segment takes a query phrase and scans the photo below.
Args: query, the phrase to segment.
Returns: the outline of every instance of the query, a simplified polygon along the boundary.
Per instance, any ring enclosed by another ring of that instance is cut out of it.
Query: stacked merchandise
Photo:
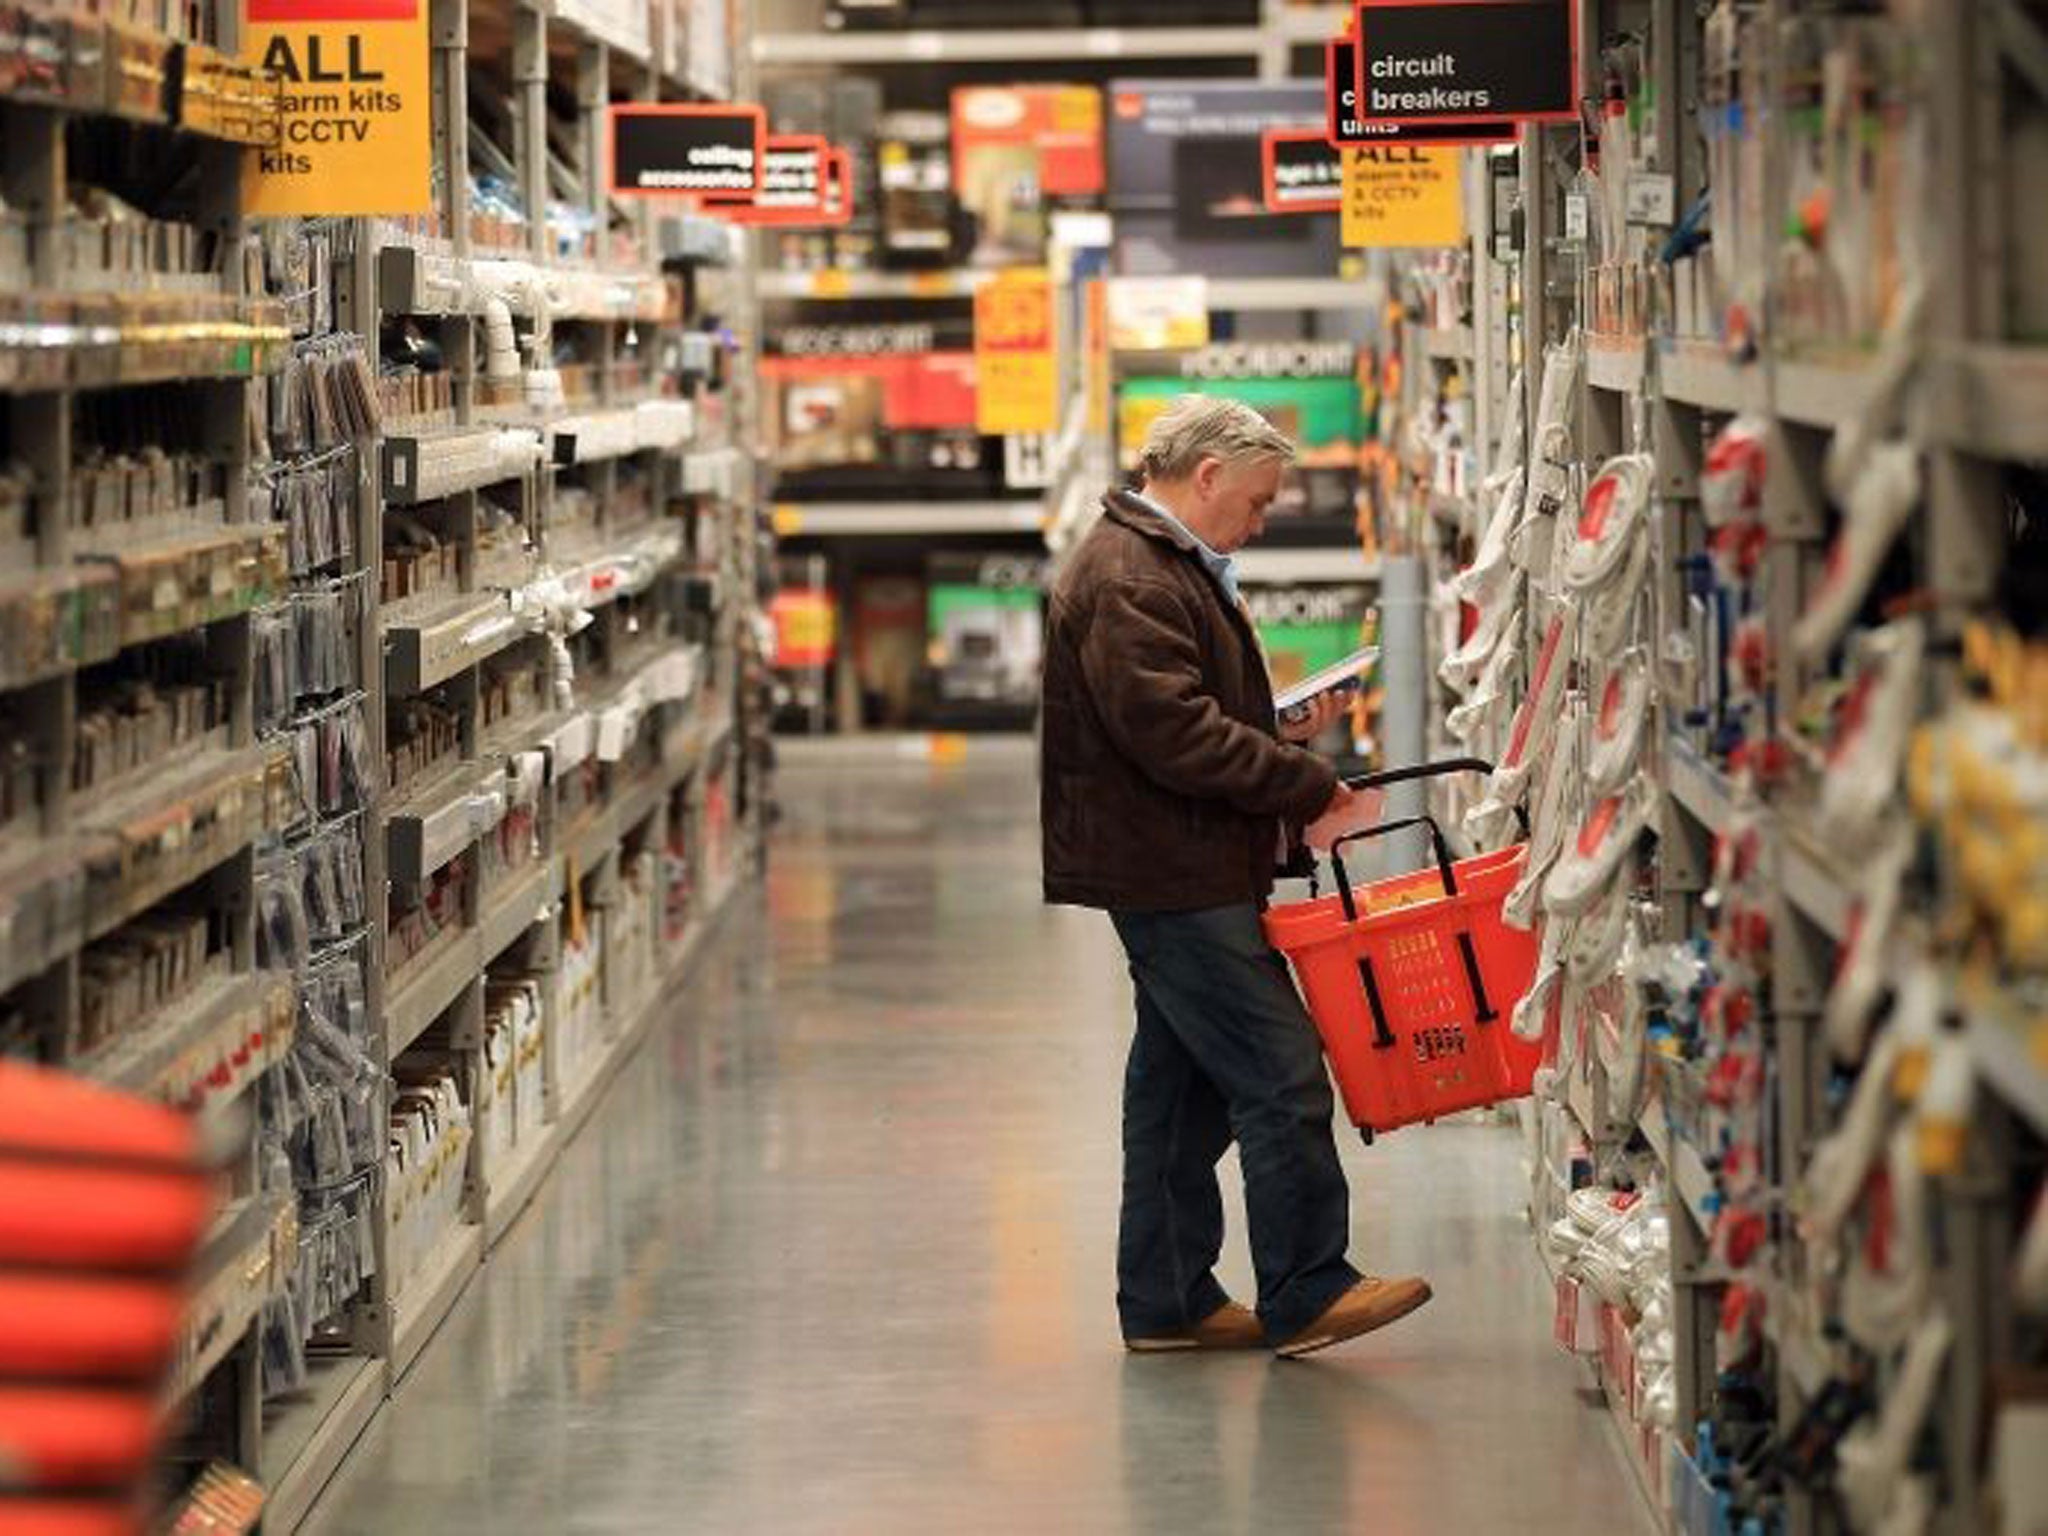
[[[268,392],[251,509],[284,525],[294,584],[286,600],[254,613],[257,730],[289,749],[297,789],[290,823],[256,852],[258,960],[298,979],[298,1046],[264,1084],[263,1175],[297,1200],[300,1242],[286,1287],[265,1312],[263,1357],[265,1400],[302,1393],[309,1384],[307,1356],[351,1353],[352,1309],[377,1271],[376,1183],[384,1158],[383,1085],[368,989],[374,892],[366,845],[373,834],[380,783],[368,721],[364,658],[375,655],[365,555],[361,457],[380,425],[363,339],[334,329],[335,228],[282,220],[266,229],[264,247],[270,290],[285,296],[296,339],[285,370]]]
[[[2045,112],[2029,87],[2003,80],[1990,118],[1956,113],[1962,18],[1721,6],[1675,19],[1680,38],[1601,25],[1604,108],[1578,173],[1526,154],[1518,195],[1544,239],[1502,267],[1494,238],[1473,241],[1471,290],[1521,289],[1476,332],[1487,475],[1465,496],[1441,583],[1440,670],[1457,699],[1445,733],[1500,765],[1462,826],[1482,846],[1529,836],[1528,870],[1509,911],[1541,935],[1543,963],[1515,1027],[1543,1044],[1533,1201],[1546,1231],[1580,1237],[1641,1190],[1669,1235],[1671,1298],[1626,1296],[1631,1371],[1597,1316],[1585,1316],[1609,1396],[1637,1429],[1667,1434],[1646,1483],[1680,1530],[2020,1531],[2040,1521],[2042,1234],[2038,1197],[2048,1105],[2036,1048],[2043,987],[2035,850],[2041,833],[2037,538],[2047,443],[2023,397],[2043,319],[2017,244],[1962,239],[2001,193],[1962,166],[2025,178]],[[1671,1391],[1644,1369],[1643,1323],[1672,1320]],[[1531,361],[1527,436],[1516,386],[1490,393],[1519,351]],[[1567,1283],[1589,1278],[1552,1242]]]
[[[1,1432],[13,1486],[62,1490],[56,1506],[0,1498],[0,1521],[41,1529],[70,1519],[121,1531],[163,1518],[217,1457],[240,1463],[205,1480],[209,1491],[251,1472],[258,1325],[296,1254],[297,1205],[262,1164],[246,1104],[297,1036],[292,981],[256,953],[251,846],[307,814],[307,762],[257,734],[255,611],[277,602],[300,561],[251,480],[266,398],[255,381],[288,363],[288,305],[266,290],[264,253],[238,216],[242,148],[277,132],[277,92],[217,51],[231,31],[208,6],[118,20],[77,7],[25,12],[0,44],[0,556],[0,1055],[64,1068],[63,1073],[10,1072],[0,1119],[17,1160],[6,1192],[11,1379]],[[19,1268],[36,1262],[86,1281],[111,1257],[133,1270],[97,1312]],[[213,1433],[160,1445],[171,1419],[204,1420]],[[346,871],[330,860],[319,894],[344,903]],[[118,1314],[141,1326],[122,1339],[92,1333]],[[185,1306],[151,1287],[183,1271]],[[84,1087],[93,1078],[149,1105]]]
[[[556,1078],[554,912],[577,869],[632,889],[615,987],[592,959],[583,1080],[618,1062],[603,1046],[649,1027],[684,960],[654,940],[659,808],[696,800],[758,706],[742,689],[759,529],[741,445],[753,437],[745,370],[732,368],[750,302],[733,231],[693,215],[665,222],[678,256],[658,266],[654,225],[611,206],[586,112],[622,92],[744,94],[747,50],[726,0],[571,1],[441,40],[432,211],[388,218],[243,219],[243,199],[267,172],[243,148],[277,137],[278,93],[215,52],[233,20],[212,4],[111,19],[74,8],[39,10],[0,42],[0,556],[0,1052],[71,1067],[197,1116],[228,1203],[195,1267],[161,1402],[185,1426],[163,1492],[205,1471],[169,1527],[293,1525],[547,1168],[567,1107]],[[754,787],[762,760],[750,731],[739,783]],[[512,76],[515,31],[541,67]]]

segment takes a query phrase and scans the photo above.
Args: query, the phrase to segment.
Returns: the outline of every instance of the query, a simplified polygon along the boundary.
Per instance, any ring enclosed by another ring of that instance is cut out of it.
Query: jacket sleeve
[[[1164,788],[1193,798],[1225,800],[1247,814],[1278,816],[1295,823],[1311,821],[1325,809],[1338,783],[1334,768],[1315,754],[1279,741],[1273,734],[1229,717],[1203,679],[1195,616],[1168,585],[1140,580],[1106,584],[1095,593],[1094,611],[1080,649],[1081,669],[1105,730],[1121,752]]]

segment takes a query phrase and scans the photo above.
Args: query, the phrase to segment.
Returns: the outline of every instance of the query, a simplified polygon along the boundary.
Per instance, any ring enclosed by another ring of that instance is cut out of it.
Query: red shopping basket
[[[1541,1051],[1509,1030],[1508,1015],[1532,982],[1538,954],[1537,939],[1502,922],[1502,901],[1519,880],[1526,844],[1454,862],[1433,818],[1404,818],[1339,839],[1331,851],[1337,894],[1272,908],[1265,916],[1267,938],[1290,960],[1352,1120],[1365,1136],[1530,1094]],[[1435,866],[1354,889],[1342,862],[1344,845],[1414,826],[1426,827],[1433,843]],[[1368,788],[1451,772],[1492,770],[1478,759],[1456,759],[1355,778],[1353,787]]]

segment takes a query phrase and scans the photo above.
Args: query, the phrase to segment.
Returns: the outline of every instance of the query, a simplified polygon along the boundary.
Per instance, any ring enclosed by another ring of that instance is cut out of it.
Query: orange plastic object
[[[193,1121],[175,1111],[62,1073],[26,1064],[0,1061],[0,1157],[15,1153],[161,1163],[187,1167],[198,1158],[198,1133]]]
[[[1500,907],[1518,879],[1525,849],[1519,846],[1455,863],[1455,895],[1448,896],[1436,867],[1356,888],[1354,921],[1338,896],[1274,907],[1264,917],[1268,940],[1290,960],[1353,1124],[1377,1133],[1530,1094],[1541,1048],[1521,1040],[1509,1028],[1509,1014],[1532,982],[1539,949],[1535,937],[1504,925]]]
[[[152,1392],[48,1386],[17,1386],[0,1383],[0,1463],[25,1474],[29,1485],[43,1491],[131,1488],[146,1471],[158,1430],[158,1405]]]
[[[125,1502],[104,1499],[61,1501],[38,1497],[12,1498],[0,1492],[0,1536],[139,1536],[145,1527],[143,1517]]]
[[[161,1283],[65,1273],[0,1271],[0,1372],[28,1378],[64,1378],[84,1381],[154,1379],[169,1361],[181,1321],[180,1296],[174,1287]]]
[[[136,1272],[183,1272],[212,1212],[213,1194],[209,1179],[198,1173],[163,1172],[52,1161],[10,1160],[0,1153],[0,1264]]]

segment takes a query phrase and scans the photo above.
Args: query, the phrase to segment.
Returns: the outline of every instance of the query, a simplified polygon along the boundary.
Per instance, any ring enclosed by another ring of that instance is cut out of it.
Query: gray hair
[[[1194,473],[1204,459],[1214,458],[1226,463],[1273,460],[1290,463],[1296,458],[1296,445],[1250,405],[1230,398],[1183,393],[1153,422],[1139,458],[1137,478],[1167,481],[1181,480]]]

